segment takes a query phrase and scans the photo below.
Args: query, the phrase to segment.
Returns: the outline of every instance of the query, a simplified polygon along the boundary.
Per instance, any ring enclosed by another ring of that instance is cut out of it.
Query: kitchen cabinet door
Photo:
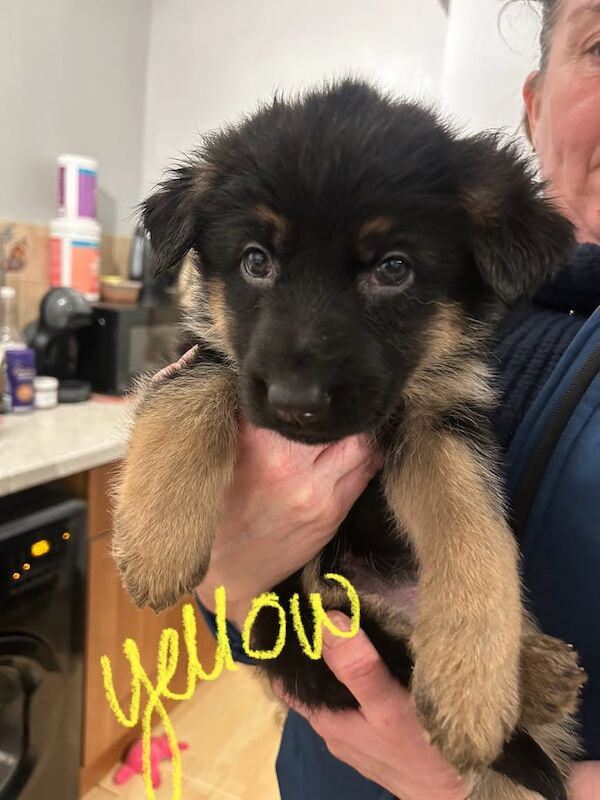
[[[134,639],[138,645],[142,664],[154,684],[156,680],[158,646],[162,630],[167,627],[175,628],[180,634],[180,655],[177,671],[169,687],[181,693],[185,689],[187,674],[187,658],[183,640],[181,611],[183,602],[167,612],[158,615],[148,609],[140,610],[135,607],[123,588],[110,551],[112,538],[109,497],[107,493],[108,481],[115,468],[101,468],[90,473],[87,483],[90,508],[90,537],[89,541],[85,691],[82,788],[98,779],[120,756],[125,744],[140,734],[140,729],[126,729],[118,723],[108,704],[104,688],[100,659],[104,654],[110,658],[115,689],[123,710],[128,714],[131,680],[129,664],[122,650],[124,641],[128,638]],[[215,642],[197,612],[198,652],[203,664],[208,668],[214,663]],[[146,701],[146,693],[142,689],[142,710]]]

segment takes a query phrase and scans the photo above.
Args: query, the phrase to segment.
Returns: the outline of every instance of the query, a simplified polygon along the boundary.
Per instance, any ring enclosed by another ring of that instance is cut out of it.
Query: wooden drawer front
[[[169,686],[176,691],[185,691],[187,672],[187,657],[183,640],[181,612],[183,601],[174,608],[159,615],[147,609],[140,610],[135,607],[122,587],[118,573],[110,552],[111,542],[111,519],[109,499],[106,493],[107,482],[114,471],[114,466],[91,472],[88,485],[95,496],[89,495],[90,517],[97,531],[103,527],[105,532],[94,535],[89,542],[86,668],[83,764],[88,766],[97,760],[120,739],[139,735],[139,730],[129,731],[118,724],[106,700],[100,663],[101,656],[107,655],[111,660],[114,685],[123,709],[127,712],[131,677],[129,664],[122,651],[125,638],[133,638],[138,645],[142,664],[154,683],[156,678],[158,646],[162,630],[167,627],[175,628],[180,634],[180,654],[177,673]],[[202,663],[209,669],[214,660],[214,642],[203,621],[197,613],[198,650]],[[147,699],[142,689],[142,709]]]

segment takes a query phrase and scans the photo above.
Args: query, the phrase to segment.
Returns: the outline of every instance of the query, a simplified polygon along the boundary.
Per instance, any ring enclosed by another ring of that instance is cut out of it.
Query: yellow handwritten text
[[[187,655],[187,677],[185,691],[177,693],[168,688],[178,666],[180,643],[178,631],[168,627],[161,632],[158,648],[155,686],[142,665],[138,646],[132,638],[125,639],[122,652],[129,663],[131,676],[129,708],[127,714],[121,707],[115,690],[110,659],[106,656],[101,656],[101,665],[107,701],[118,722],[125,727],[133,728],[140,723],[141,689],[145,690],[148,699],[141,718],[143,775],[147,800],[157,800],[151,781],[150,756],[152,719],[155,712],[162,724],[170,746],[173,772],[173,789],[172,800],[181,800],[181,757],[174,729],[162,699],[183,700],[191,698],[199,681],[212,681],[221,675],[224,669],[234,672],[239,668],[233,658],[227,631],[226,595],[224,586],[215,590],[216,651],[214,668],[206,672],[198,658],[197,643],[196,612],[189,602],[182,608],[183,638]],[[285,645],[287,626],[286,612],[275,593],[265,593],[254,600],[242,628],[242,646],[247,655],[256,659],[273,659],[279,656]],[[344,638],[355,636],[360,626],[360,604],[357,592],[347,579],[334,573],[327,573],[324,578],[337,583],[345,590],[350,604],[351,624],[349,632],[340,630],[327,617],[319,593],[310,593],[309,598],[313,624],[312,643],[308,638],[300,615],[300,599],[296,592],[290,599],[289,608],[294,630],[304,653],[311,659],[316,660],[322,658],[323,626],[327,627],[333,635]],[[253,650],[250,644],[252,629],[261,610],[268,607],[278,611],[279,626],[276,640],[271,650]]]

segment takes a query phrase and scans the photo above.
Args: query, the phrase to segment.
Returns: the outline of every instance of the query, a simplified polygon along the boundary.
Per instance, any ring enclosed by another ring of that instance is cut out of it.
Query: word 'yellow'
[[[152,717],[155,710],[162,724],[170,746],[173,771],[173,800],[181,800],[181,757],[174,729],[162,699],[183,700],[192,698],[198,681],[214,681],[224,670],[235,671],[239,668],[233,659],[227,632],[226,595],[224,586],[215,590],[216,647],[215,664],[211,672],[206,672],[198,659],[196,618],[192,603],[185,604],[182,611],[184,641],[188,659],[186,690],[178,694],[168,688],[177,669],[179,656],[179,634],[174,628],[165,628],[161,633],[158,650],[156,687],[151,681],[140,660],[139,648],[133,639],[125,639],[123,651],[130,665],[131,677],[131,696],[128,715],[122,710],[115,692],[110,659],[106,656],[100,657],[104,686],[109,705],[120,725],[132,728],[139,723],[142,685],[149,699],[142,715],[142,751],[143,775],[147,800],[156,800],[151,780],[150,759]],[[287,615],[275,593],[265,593],[254,600],[242,628],[242,643],[245,653],[254,659],[276,659],[284,648],[287,630]],[[357,592],[347,579],[334,573],[327,573],[324,577],[341,585],[346,592],[350,606],[351,625],[348,631],[339,630],[327,617],[319,593],[310,593],[309,599],[313,620],[313,636],[310,642],[300,616],[300,601],[297,592],[290,599],[290,612],[294,629],[304,653],[313,661],[322,658],[323,625],[336,637],[350,638],[356,635],[360,626],[360,605]],[[271,650],[253,650],[250,645],[252,628],[261,610],[266,607],[277,609],[279,626],[276,642]]]

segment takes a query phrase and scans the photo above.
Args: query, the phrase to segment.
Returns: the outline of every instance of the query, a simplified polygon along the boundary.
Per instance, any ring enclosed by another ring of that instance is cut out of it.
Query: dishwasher
[[[0,498],[0,800],[78,800],[81,753],[86,580],[86,502],[71,496],[61,488],[48,485]]]

